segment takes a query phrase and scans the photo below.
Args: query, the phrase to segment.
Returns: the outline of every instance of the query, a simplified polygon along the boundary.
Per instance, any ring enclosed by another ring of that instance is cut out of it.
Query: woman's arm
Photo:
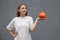
[[[9,34],[14,38],[18,35],[18,32],[17,32],[14,34],[12,30],[8,30]]]
[[[37,26],[38,21],[40,18],[39,17],[37,18],[36,19],[30,30],[33,31],[36,29],[36,24]]]

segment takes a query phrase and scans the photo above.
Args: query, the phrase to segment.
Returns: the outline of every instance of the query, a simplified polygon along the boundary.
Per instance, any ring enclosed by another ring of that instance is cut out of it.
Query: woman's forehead
[[[27,6],[23,5],[19,8],[27,8],[25,7]]]

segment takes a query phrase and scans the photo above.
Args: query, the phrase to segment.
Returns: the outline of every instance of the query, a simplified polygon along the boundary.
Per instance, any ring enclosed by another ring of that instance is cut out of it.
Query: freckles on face
[[[22,5],[19,10],[21,13],[26,13],[27,11],[27,9],[25,5]]]

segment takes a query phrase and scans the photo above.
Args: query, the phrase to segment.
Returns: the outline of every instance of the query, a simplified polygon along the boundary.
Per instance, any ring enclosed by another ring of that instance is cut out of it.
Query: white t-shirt
[[[13,39],[16,40],[32,40],[31,36],[30,31],[29,31],[33,24],[33,18],[29,16],[24,16],[26,17],[17,17],[13,18],[9,24],[8,24],[7,28],[8,30],[12,30],[15,29],[15,32],[18,32],[18,36]]]

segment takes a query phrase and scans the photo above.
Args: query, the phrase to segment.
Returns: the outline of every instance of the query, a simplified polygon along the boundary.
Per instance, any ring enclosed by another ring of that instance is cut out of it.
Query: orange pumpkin
[[[46,13],[43,11],[41,11],[38,15],[39,18],[46,18]]]

